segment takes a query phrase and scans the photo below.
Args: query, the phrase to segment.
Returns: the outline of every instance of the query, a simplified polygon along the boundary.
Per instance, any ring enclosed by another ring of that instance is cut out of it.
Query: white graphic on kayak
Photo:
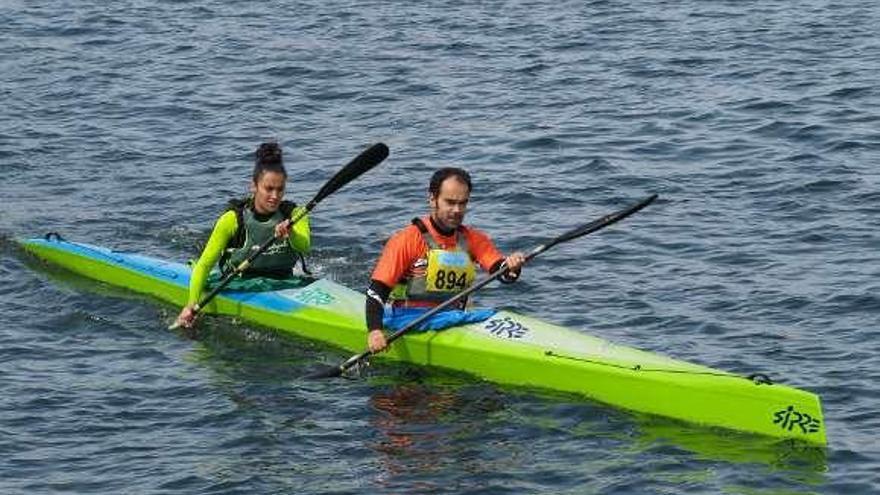
[[[513,339],[520,339],[524,337],[530,332],[529,328],[507,316],[500,318],[493,318],[489,320],[484,324],[484,328],[492,335],[500,338]]]

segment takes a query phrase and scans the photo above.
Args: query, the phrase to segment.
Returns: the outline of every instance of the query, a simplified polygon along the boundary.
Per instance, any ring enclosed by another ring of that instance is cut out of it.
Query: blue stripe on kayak
[[[189,282],[189,269],[184,264],[168,262],[153,258],[108,249],[87,244],[50,240],[42,243],[73,253],[80,256],[131,269],[177,285],[188,286]]]
[[[191,270],[186,264],[166,261],[146,256],[118,251],[91,245],[60,240],[30,239],[27,243],[48,245],[54,249],[66,251],[87,258],[95,259],[108,264],[119,266],[142,273],[163,281],[185,287],[189,286],[190,274]],[[278,295],[275,291],[259,293],[252,292],[222,291],[223,297],[236,301],[278,312],[292,312],[307,306],[302,303],[285,296]]]
[[[288,313],[296,311],[307,306],[304,304],[288,297],[279,295],[275,291],[263,292],[239,292],[235,291],[225,292],[220,293],[225,297],[241,302],[246,303],[251,306],[256,306],[274,311]]]

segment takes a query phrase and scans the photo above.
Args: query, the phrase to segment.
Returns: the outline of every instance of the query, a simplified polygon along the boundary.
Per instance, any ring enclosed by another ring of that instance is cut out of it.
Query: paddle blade
[[[557,244],[564,242],[583,236],[601,229],[619,221],[639,211],[647,206],[655,200],[659,195],[653,194],[646,198],[627,208],[604,216],[598,219],[573,229],[560,235],[545,245],[545,249]]]
[[[305,379],[313,380],[338,377],[342,375],[343,369],[339,366],[328,366],[321,369],[315,371],[305,376]]]
[[[314,205],[335,192],[345,185],[369,170],[373,168],[386,159],[389,154],[389,149],[384,143],[376,143],[356,157],[326,183],[317,194],[310,204]]]

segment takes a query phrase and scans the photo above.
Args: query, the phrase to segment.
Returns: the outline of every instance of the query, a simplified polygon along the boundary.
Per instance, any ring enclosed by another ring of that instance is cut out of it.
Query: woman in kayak
[[[276,142],[262,143],[255,153],[255,164],[250,186],[251,194],[247,199],[230,201],[228,209],[218,218],[211,235],[198,261],[193,268],[190,281],[188,302],[177,318],[177,325],[188,328],[193,326],[196,313],[194,309],[200,298],[211,270],[217,263],[224,274],[233,271],[249,254],[271,238],[276,238],[266,251],[253,260],[242,276],[280,278],[289,277],[299,258],[310,250],[310,232],[309,217],[305,215],[291,227],[290,220],[298,211],[294,203],[283,200],[287,175],[282,158],[282,150]]]

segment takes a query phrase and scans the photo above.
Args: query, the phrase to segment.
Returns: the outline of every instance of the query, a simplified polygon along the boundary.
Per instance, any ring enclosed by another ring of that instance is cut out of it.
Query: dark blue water
[[[880,91],[880,9],[870,1],[393,2],[128,2],[4,2],[0,9],[0,316],[0,493],[875,493],[880,491],[880,450],[874,441],[880,424],[880,241]],[[662,199],[624,223],[541,255],[518,285],[487,290],[482,299],[622,343],[740,373],[758,372],[822,395],[830,447],[818,451],[636,415],[570,396],[501,387],[466,376],[377,362],[365,379],[307,382],[300,378],[316,362],[338,362],[348,354],[226,318],[206,318],[199,341],[164,329],[178,308],[38,267],[15,249],[12,239],[59,231],[68,238],[180,260],[193,256],[227,198],[246,192],[252,149],[269,137],[284,144],[290,174],[289,197],[305,203],[337,169],[374,141],[385,141],[393,152],[385,164],[320,204],[313,214],[314,266],[321,275],[362,288],[385,236],[425,209],[426,179],[438,165],[464,166],[476,177],[469,221],[491,233],[504,250],[520,249],[656,191]]]

